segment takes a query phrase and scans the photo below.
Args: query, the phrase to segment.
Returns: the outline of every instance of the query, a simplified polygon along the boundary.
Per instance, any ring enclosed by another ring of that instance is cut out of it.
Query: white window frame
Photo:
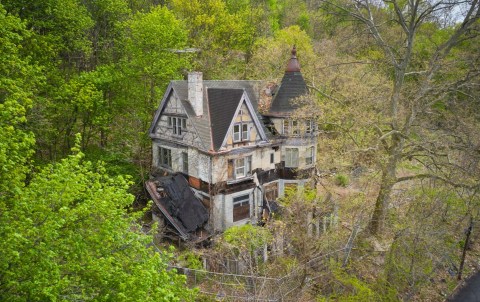
[[[240,158],[235,160],[234,172],[235,178],[241,178],[246,176],[246,163],[245,158]]]
[[[299,165],[299,149],[297,148],[285,148],[285,167],[290,168],[297,168]]]
[[[237,196],[233,197],[232,201],[233,203],[233,207],[239,207],[243,206],[250,205],[250,193],[246,193],[248,194],[244,194]]]
[[[250,136],[249,123],[235,123],[233,127],[233,142],[237,142],[248,141]]]
[[[250,140],[249,139],[249,124],[245,123],[242,123],[242,141]]]
[[[238,195],[232,198],[232,218],[233,222],[241,221],[247,219],[249,219],[251,214],[251,208],[250,210],[251,204],[251,193],[246,193],[248,194],[244,194]],[[241,207],[248,207],[248,216],[244,218],[236,220],[235,221],[234,213],[236,208],[240,208]]]
[[[233,140],[234,142],[238,142],[241,141],[241,124],[234,124],[233,129]]]
[[[183,173],[188,174],[189,165],[188,160],[188,153],[186,152],[182,152],[182,167]]]
[[[283,128],[282,132],[284,135],[288,135],[289,134],[290,124],[290,123],[288,119],[284,119],[286,120],[283,120],[282,125],[282,130]]]
[[[245,177],[250,176],[252,172],[252,157],[251,155],[240,158],[232,159],[232,166],[233,170],[231,175],[229,175],[229,178],[234,179],[241,179]]]

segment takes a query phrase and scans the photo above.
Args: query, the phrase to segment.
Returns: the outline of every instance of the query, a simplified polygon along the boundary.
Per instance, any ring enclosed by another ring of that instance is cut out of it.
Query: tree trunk
[[[385,218],[386,210],[388,206],[389,201],[391,192],[393,187],[396,182],[396,170],[398,162],[398,155],[396,154],[391,155],[387,164],[384,168],[382,173],[381,184],[380,190],[376,200],[373,214],[368,226],[369,234],[375,235],[379,234],[383,229]]]

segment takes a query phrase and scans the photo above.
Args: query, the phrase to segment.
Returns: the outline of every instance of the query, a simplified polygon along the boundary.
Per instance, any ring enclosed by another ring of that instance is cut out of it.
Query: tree
[[[0,168],[0,213],[3,212],[6,201],[18,186],[22,186],[26,173],[29,169],[28,161],[33,153],[32,148],[34,141],[34,135],[25,129],[27,111],[32,105],[33,92],[41,78],[38,68],[30,63],[28,59],[21,55],[20,50],[24,39],[28,38],[32,34],[26,28],[24,22],[6,12],[0,3]]]
[[[243,1],[237,1],[233,2],[221,0],[210,0],[206,1],[194,0],[170,0],[171,6],[176,16],[187,24],[189,29],[189,45],[198,49],[195,59],[195,65],[201,68],[205,78],[214,79],[244,78],[247,71],[246,66],[252,56],[254,43],[258,37],[269,32],[267,12],[262,5]]]
[[[192,292],[185,288],[185,278],[172,271],[167,271],[167,263],[172,255],[168,252],[159,252],[147,247],[153,238],[141,233],[141,226],[136,222],[139,217],[126,211],[134,199],[127,191],[130,184],[128,180],[120,176],[112,178],[106,175],[104,165],[85,162],[77,144],[70,156],[56,164],[48,165],[35,175],[26,187],[18,190],[11,204],[2,212],[0,228],[2,256],[0,262],[0,295],[2,299],[19,301],[72,300],[170,301],[191,300]]]
[[[371,147],[383,150],[378,162],[381,172],[380,188],[372,217],[369,224],[369,229],[372,234],[377,234],[381,231],[392,190],[396,183],[414,179],[431,178],[455,185],[460,185],[471,188],[475,186],[470,180],[451,179],[449,174],[458,164],[447,161],[446,151],[454,145],[454,133],[447,133],[438,126],[434,129],[426,127],[431,119],[427,118],[430,112],[435,111],[435,106],[444,102],[450,105],[457,105],[447,101],[454,95],[464,93],[469,83],[474,83],[478,76],[478,71],[468,68],[467,64],[461,68],[453,63],[458,56],[455,52],[465,41],[475,37],[478,29],[478,21],[480,17],[479,2],[458,3],[447,1],[400,1],[386,1],[381,5],[376,5],[369,1],[337,2],[329,1],[327,7],[329,11],[349,15],[366,29],[374,42],[372,46],[379,54],[378,58],[389,73],[390,96],[384,100],[384,107],[379,108],[384,117],[372,126],[377,133],[377,144]],[[462,5],[466,5],[462,22],[456,26],[438,29],[442,34],[438,46],[429,52],[421,52],[416,48],[421,32],[436,21],[441,13],[449,14]],[[413,160],[424,167],[422,171],[405,176],[398,176],[399,165],[407,160]],[[451,66],[455,67],[453,73]]]
[[[121,58],[114,68],[111,72],[112,81],[109,89],[112,93],[111,101],[114,115],[111,124],[121,126],[115,127],[118,131],[111,133],[111,142],[120,148],[128,145],[127,153],[143,171],[149,170],[150,162],[150,140],[146,134],[157,108],[163,92],[170,80],[181,79],[183,74],[190,66],[190,55],[176,53],[186,47],[187,33],[184,23],[177,19],[171,11],[162,6],[155,6],[148,12],[138,12],[130,19],[122,23],[122,36],[117,45]]]

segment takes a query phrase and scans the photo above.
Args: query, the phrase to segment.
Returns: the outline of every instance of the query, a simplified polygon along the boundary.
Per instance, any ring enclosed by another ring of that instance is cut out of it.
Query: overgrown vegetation
[[[317,157],[317,187],[291,192],[280,201],[283,210],[263,227],[247,226],[226,232],[216,251],[249,262],[248,273],[281,276],[296,272],[289,281],[299,288],[297,299],[380,300],[442,299],[455,286],[464,248],[467,256],[466,274],[475,265],[468,256],[479,252],[477,243],[465,247],[465,230],[479,216],[480,146],[479,34],[480,2],[430,1],[335,1],[275,0],[264,1],[184,0],[150,1],[128,0],[43,0],[33,1],[3,0],[0,5],[0,248],[0,300],[132,300],[167,300],[190,299],[190,291],[183,292],[183,279],[165,270],[170,252],[156,254],[144,247],[151,239],[141,234],[136,215],[127,211],[134,198],[142,198],[142,185],[150,166],[150,141],[146,133],[168,81],[183,78],[188,70],[202,70],[205,79],[250,79],[279,80],[292,44],[296,44],[304,76],[313,93],[297,116],[302,117],[319,111],[318,125],[321,130]],[[330,272],[320,271],[314,258],[341,249],[342,255],[320,265]],[[193,268],[201,268],[200,258],[192,253],[179,261]],[[479,238],[474,227],[472,238]]]

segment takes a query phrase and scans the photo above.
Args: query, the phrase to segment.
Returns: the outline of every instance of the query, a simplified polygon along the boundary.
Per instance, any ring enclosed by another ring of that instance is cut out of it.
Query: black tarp
[[[162,198],[162,203],[164,203],[167,210],[172,216],[178,218],[185,228],[188,233],[194,231],[208,221],[208,211],[201,202],[194,194],[187,181],[183,175],[179,174],[175,174],[171,176],[162,177],[157,180],[161,188],[163,188],[168,197],[166,198]]]

